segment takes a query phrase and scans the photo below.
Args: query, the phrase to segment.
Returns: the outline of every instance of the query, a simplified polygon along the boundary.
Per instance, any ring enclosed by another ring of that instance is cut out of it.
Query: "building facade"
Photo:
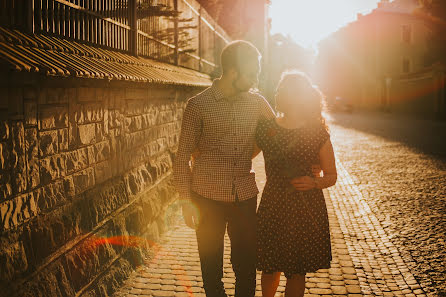
[[[416,13],[418,8],[418,0],[400,0],[390,1],[382,0],[372,12],[366,15],[358,14],[357,20],[342,28],[320,43],[318,64],[319,82],[329,98],[339,96],[345,98],[358,108],[373,109],[396,110],[411,112],[420,111],[418,105],[424,106],[428,104],[430,108],[424,108],[424,113],[440,113],[445,98],[438,98],[444,91],[436,85],[439,78],[436,72],[441,71],[441,67],[429,65],[428,61],[430,32],[423,18]],[[408,94],[404,89],[406,83],[411,85],[412,91]]]

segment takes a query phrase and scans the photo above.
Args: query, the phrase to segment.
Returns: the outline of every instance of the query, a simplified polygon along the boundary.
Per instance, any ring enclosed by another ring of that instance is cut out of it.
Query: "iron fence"
[[[161,61],[190,68],[210,74],[216,71],[220,51],[231,38],[215,22],[196,0],[0,0],[0,26],[19,30],[33,34],[46,34],[97,46],[155,59]]]

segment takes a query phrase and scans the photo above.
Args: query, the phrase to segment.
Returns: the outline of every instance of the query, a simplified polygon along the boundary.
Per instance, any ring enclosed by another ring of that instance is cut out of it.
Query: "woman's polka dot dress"
[[[306,126],[295,129],[287,129],[280,126],[273,120],[260,121],[256,131],[256,140],[264,155],[267,180],[258,211],[258,252],[257,269],[269,273],[283,271],[288,278],[294,274],[303,274],[330,267],[331,255],[330,237],[327,210],[322,190],[317,189],[301,192],[296,191],[290,184],[291,177],[302,176],[312,176],[311,166],[319,163],[319,150],[330,136],[323,125],[313,126]]]

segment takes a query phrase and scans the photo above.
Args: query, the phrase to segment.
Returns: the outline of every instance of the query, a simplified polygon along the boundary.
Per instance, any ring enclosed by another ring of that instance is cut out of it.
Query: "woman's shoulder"
[[[278,132],[277,125],[276,127],[274,119],[261,119],[263,120],[259,120],[258,125],[256,131],[257,136],[262,138],[267,139],[274,137]]]
[[[261,118],[263,119],[259,119],[258,124],[258,128],[265,129],[267,129],[273,126],[275,121],[274,118],[266,119],[268,118]]]

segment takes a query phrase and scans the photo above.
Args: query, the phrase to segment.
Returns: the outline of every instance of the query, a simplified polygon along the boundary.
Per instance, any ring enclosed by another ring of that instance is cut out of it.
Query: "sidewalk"
[[[398,250],[389,239],[384,231],[383,227],[372,211],[353,180],[345,169],[342,163],[338,161],[338,181],[336,185],[325,192],[331,231],[333,258],[332,264],[330,269],[321,270],[316,273],[307,274],[307,280],[305,296],[346,296],[350,297],[371,296],[426,296],[414,277],[405,264]],[[205,297],[202,287],[202,281],[194,231],[181,224],[165,236],[155,257],[135,272],[120,291],[116,293],[115,297],[183,296]],[[224,282],[228,295],[234,296],[234,275],[229,260],[229,241],[226,237],[224,273]],[[263,188],[264,181],[263,164],[263,157],[257,157],[254,161],[259,187]],[[285,281],[283,276],[276,296],[283,296]],[[257,289],[256,296],[261,296],[260,283],[260,274],[258,274]]]

